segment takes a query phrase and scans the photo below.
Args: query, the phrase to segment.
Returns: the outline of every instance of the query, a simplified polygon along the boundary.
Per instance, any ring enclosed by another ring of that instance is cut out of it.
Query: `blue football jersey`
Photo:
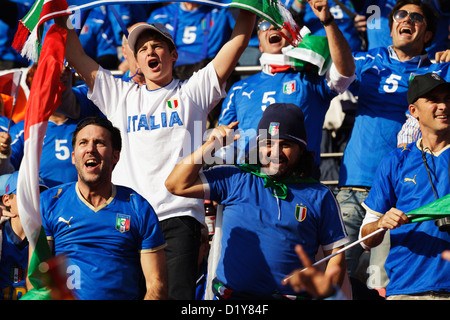
[[[195,63],[207,58],[214,58],[222,46],[230,39],[231,33],[235,23],[234,19],[228,9],[222,9],[216,8],[206,5],[202,5],[194,10],[190,11],[184,10],[182,5],[177,2],[155,9],[151,14],[147,22],[152,23],[161,23],[165,25],[174,39],[177,48],[178,58],[176,65],[183,65]]]
[[[67,119],[65,122],[59,125],[49,120],[43,145],[39,170],[39,174],[46,186],[50,187],[69,182],[76,181],[78,176],[75,166],[72,163],[71,155],[73,150],[72,145],[72,136],[77,124],[75,120]],[[24,121],[19,121],[11,130],[11,135],[12,141],[11,145],[12,153],[10,159],[16,170],[18,170],[24,154]]]
[[[97,300],[126,299],[137,299],[139,295],[140,265],[140,253],[156,251],[164,247],[165,243],[156,214],[148,202],[130,188],[115,186],[111,198],[102,206],[95,208],[86,201],[79,192],[77,183],[70,183],[44,191],[41,195],[41,212],[44,229],[48,238],[54,241],[55,254],[65,253],[68,258],[68,268],[67,272],[69,287],[79,299]]]
[[[329,1],[330,12],[333,16],[337,25],[343,34],[349,45],[352,51],[362,51],[362,42],[358,32],[354,25],[353,19],[346,14],[339,5],[335,4],[333,0]],[[324,28],[320,21],[314,13],[309,5],[306,5],[305,10],[304,21],[304,25],[310,30],[312,34],[320,36],[327,36]],[[348,7],[354,12],[352,1],[348,0],[342,0],[341,2]]]
[[[17,237],[12,229],[10,219],[3,224],[0,258],[0,300],[19,300],[26,291],[26,286],[25,282],[28,263],[28,242],[26,238],[22,240]]]
[[[272,74],[261,72],[235,83],[232,87],[223,103],[219,123],[225,125],[238,120],[242,138],[238,140],[239,158],[245,157],[249,149],[256,146],[257,126],[266,107],[274,103],[293,103],[301,108],[305,116],[305,122],[307,137],[307,149],[315,153],[315,165],[320,166],[320,148],[324,118],[329,106],[330,102],[337,94],[329,88],[324,77],[304,72],[283,72]]]
[[[255,296],[269,297],[273,294],[296,294],[291,287],[281,285],[281,280],[294,270],[303,267],[294,250],[295,244],[301,244],[313,262],[320,244],[326,251],[344,244],[348,241],[338,205],[331,191],[321,184],[288,184],[288,194],[285,200],[275,199],[270,188],[266,188],[264,179],[233,166],[217,166],[204,172],[208,185],[207,189],[211,199],[223,205],[223,216],[221,248],[221,254],[217,269],[217,278],[233,291],[250,293]]]
[[[432,64],[429,59],[423,56],[419,56],[405,62],[400,62],[392,53],[391,48],[378,48],[367,52],[355,53],[356,73],[357,78],[350,89],[358,99],[358,103],[355,120],[351,135],[346,147],[340,170],[339,185],[366,186],[370,187],[376,170],[382,158],[397,146],[397,135],[406,119],[405,113],[408,108],[406,96],[410,79],[415,75],[436,72],[448,81],[450,77],[448,70],[450,64]]]
[[[414,142],[403,148],[397,148],[386,156],[380,164],[375,176],[374,182],[367,198],[363,204],[368,211],[377,214],[384,214],[393,207],[407,213],[413,210],[419,208],[436,200],[431,186],[431,182],[436,191],[438,199],[450,193],[449,166],[450,146],[436,154],[425,152],[426,161],[432,181],[430,181],[418,142]],[[439,231],[433,220],[407,224],[390,231],[391,248],[385,264],[385,268],[390,281],[387,287],[387,295],[408,294],[432,291],[450,291],[450,264],[441,258],[442,251],[450,249],[450,235],[446,232]]]
[[[80,41],[87,55],[88,55],[95,60],[99,57],[106,55],[117,55],[117,45],[112,26],[104,8],[102,7],[93,8],[81,29],[79,36]]]

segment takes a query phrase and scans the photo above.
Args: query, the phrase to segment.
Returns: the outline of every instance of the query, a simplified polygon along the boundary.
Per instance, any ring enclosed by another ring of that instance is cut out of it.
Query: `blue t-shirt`
[[[361,52],[354,54],[356,66],[356,80],[349,88],[358,98],[358,103],[355,120],[350,138],[345,149],[340,170],[339,186],[371,186],[375,172],[382,158],[397,146],[397,135],[406,119],[405,113],[408,107],[406,96],[410,80],[414,75],[435,72],[447,80],[450,80],[449,63],[432,64],[429,59],[423,56],[418,56],[408,61],[402,62],[398,60],[393,49],[389,48],[378,48],[365,53]]]
[[[154,10],[151,14],[147,22],[152,23],[161,23],[165,25],[174,39],[178,54],[178,59],[175,66],[195,63],[207,58],[214,58],[223,45],[229,40],[235,23],[234,19],[228,9],[221,9],[206,5],[202,5],[192,11],[184,10],[182,3],[173,3]]]
[[[76,183],[70,183],[44,191],[41,195],[41,211],[43,227],[48,238],[53,239],[54,243],[55,254],[65,253],[68,258],[68,281],[77,298],[84,300],[138,299],[139,295],[140,265],[140,252],[149,252],[158,250],[164,247],[165,243],[156,214],[148,202],[130,188],[115,185],[111,198],[102,206],[95,208],[86,201],[80,194]]]
[[[19,300],[26,292],[26,286],[25,282],[28,265],[28,242],[26,238],[22,240],[16,236],[12,228],[10,220],[3,223],[1,252],[0,257],[0,300]]]
[[[68,182],[76,181],[78,176],[75,166],[72,163],[71,155],[73,150],[72,145],[72,136],[78,122],[67,118],[67,120],[59,125],[49,120],[44,139],[39,169],[39,175],[47,187],[51,187]],[[13,126],[11,130],[11,136],[12,140],[11,147],[12,152],[10,160],[15,169],[18,171],[24,154],[24,119]]]
[[[339,5],[335,4],[332,0],[329,1],[330,13],[334,16],[335,21],[349,45],[352,51],[362,51],[362,42],[358,32],[354,25],[353,19],[344,12]],[[314,13],[308,3],[305,8],[304,24],[310,30],[312,34],[320,36],[326,36],[325,30],[319,19]],[[348,0],[342,0],[341,2],[350,9],[354,12],[352,1]]]
[[[305,124],[307,136],[307,149],[315,153],[315,163],[318,168],[320,164],[320,148],[324,118],[331,101],[337,94],[329,88],[324,77],[320,77],[311,73],[303,72],[282,72],[271,74],[260,72],[236,83],[232,87],[222,105],[222,109],[218,125],[228,124],[234,121],[239,121],[238,127],[241,131],[241,137],[237,142],[240,153],[238,158],[245,157],[246,153],[256,145],[257,127],[265,108],[272,103],[293,103],[301,108],[305,116]]]
[[[87,55],[88,55],[95,60],[100,57],[106,55],[117,55],[117,45],[114,34],[113,29],[104,7],[97,7],[92,9],[89,15],[81,29],[79,36],[80,41]]]
[[[392,45],[392,38],[390,34],[388,15],[393,8],[397,1],[398,0],[366,0],[364,10],[361,14],[365,14],[367,21],[367,30],[368,48],[369,50],[380,47],[386,47]],[[437,16],[437,28],[431,45],[425,49],[430,54],[430,58],[434,59],[436,52],[446,50],[448,47],[448,30],[450,21],[450,17],[437,14],[434,1],[430,0],[428,1],[423,1],[434,11]]]
[[[295,245],[301,244],[313,262],[320,245],[326,250],[340,246],[347,242],[347,235],[337,203],[329,189],[319,183],[307,184],[288,184],[288,197],[284,200],[274,198],[271,188],[264,188],[264,179],[233,166],[217,166],[204,172],[208,185],[209,198],[223,205],[223,218],[220,262],[217,267],[217,278],[227,287],[237,292],[249,294],[256,297],[270,297],[274,294],[295,294],[292,288],[281,284],[281,280],[294,270],[303,267],[294,250]]]
[[[390,231],[390,239],[391,245],[389,254],[385,263],[385,269],[390,280],[386,290],[387,295],[409,294],[420,293],[428,291],[450,291],[450,263],[441,258],[441,253],[445,250],[450,250],[450,235],[446,232],[439,231],[433,220],[407,224]],[[425,164],[422,158],[422,152],[417,146],[418,142],[414,142],[403,148],[397,148],[386,156],[380,164],[378,169],[370,192],[363,204],[368,211],[377,214],[384,214],[393,207],[407,213],[432,202],[435,198]],[[425,153],[433,185],[436,190],[438,199],[450,193],[449,174],[449,165],[450,147],[448,146],[437,154]]]

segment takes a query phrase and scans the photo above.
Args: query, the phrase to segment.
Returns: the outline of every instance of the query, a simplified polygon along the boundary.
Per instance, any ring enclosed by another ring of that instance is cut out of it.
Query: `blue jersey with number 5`
[[[68,118],[65,122],[59,125],[49,120],[44,141],[40,163],[39,174],[46,186],[52,187],[63,183],[77,181],[77,171],[71,160],[71,154],[73,150],[72,145],[72,134],[76,127],[77,122]],[[10,160],[16,170],[18,170],[24,153],[24,120],[14,125],[11,130],[12,145],[11,143],[12,154]]]
[[[371,186],[376,169],[384,156],[397,147],[397,135],[406,119],[405,113],[408,109],[407,94],[410,79],[415,75],[436,72],[448,81],[450,77],[448,73],[449,63],[434,64],[425,56],[418,56],[408,61],[400,62],[393,49],[389,48],[378,48],[364,52],[354,54],[356,66],[356,80],[350,89],[358,99],[358,105],[353,130],[345,151],[340,172],[340,186]]]

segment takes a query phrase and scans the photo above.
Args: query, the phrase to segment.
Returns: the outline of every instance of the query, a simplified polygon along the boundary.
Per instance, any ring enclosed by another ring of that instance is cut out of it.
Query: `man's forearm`
[[[338,72],[342,75],[346,77],[351,77],[355,72],[355,65],[350,46],[335,22],[333,21],[328,25],[324,27],[326,31],[329,45],[330,53],[332,60],[335,65]]]

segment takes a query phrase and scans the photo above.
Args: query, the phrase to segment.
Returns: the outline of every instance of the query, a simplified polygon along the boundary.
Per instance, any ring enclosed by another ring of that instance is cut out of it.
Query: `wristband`
[[[306,1],[298,0],[295,1],[301,4],[306,5]]]
[[[333,22],[334,20],[334,16],[332,15],[330,15],[330,17],[324,21],[320,21],[323,26],[327,26]]]

